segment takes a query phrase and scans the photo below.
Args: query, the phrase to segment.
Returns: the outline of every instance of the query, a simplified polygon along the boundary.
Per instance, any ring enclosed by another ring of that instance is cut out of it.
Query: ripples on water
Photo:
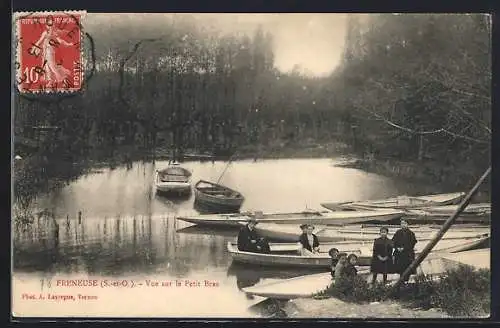
[[[175,232],[190,225],[174,219],[179,214],[198,214],[193,208],[194,194],[186,199],[168,199],[155,195],[153,185],[155,170],[166,166],[167,162],[145,163],[140,162],[126,168],[107,169],[81,177],[76,181],[52,194],[41,196],[37,201],[37,209],[47,208],[55,213],[57,224],[43,219],[36,221],[30,229],[14,231],[14,271],[41,275],[67,274],[72,275],[83,273],[93,275],[123,277],[142,275],[160,275],[174,279],[201,276],[235,286],[233,295],[235,299],[243,294],[237,290],[266,279],[287,278],[307,273],[302,271],[242,267],[232,264],[226,249],[227,242],[235,239],[237,231],[208,230],[196,227]],[[261,210],[265,212],[292,211],[301,211],[307,208],[319,209],[322,201],[340,201],[382,198],[404,193],[413,194],[439,192],[412,185],[398,183],[391,179],[363,172],[358,170],[333,167],[331,159],[315,160],[288,160],[244,161],[231,163],[220,182],[243,193],[246,199],[241,210]],[[210,163],[189,162],[182,165],[193,172],[193,183],[202,178],[216,182],[227,164],[222,162]],[[82,211],[82,220],[78,220],[78,211]],[[58,233],[58,241],[53,237]]]

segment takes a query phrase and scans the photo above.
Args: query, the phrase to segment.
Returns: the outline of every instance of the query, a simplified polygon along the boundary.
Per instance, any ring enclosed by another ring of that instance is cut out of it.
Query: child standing
[[[392,254],[393,250],[392,241],[387,238],[388,230],[385,226],[380,229],[380,237],[374,240],[372,257],[371,262],[371,271],[373,275],[372,284],[376,282],[377,275],[382,272],[383,278],[383,282],[386,283],[387,281],[387,275],[391,268],[392,262]]]

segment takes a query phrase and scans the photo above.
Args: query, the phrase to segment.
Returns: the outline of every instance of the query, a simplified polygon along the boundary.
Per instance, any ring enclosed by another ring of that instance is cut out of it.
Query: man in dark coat
[[[409,229],[407,221],[402,219],[400,225],[401,223],[401,228],[396,231],[392,239],[394,248],[394,268],[396,273],[403,274],[404,272],[415,259],[415,253],[414,248],[417,241],[414,232]],[[415,270],[409,274],[416,274]],[[404,280],[408,282],[409,276]]]
[[[259,237],[257,233],[254,229],[257,223],[257,219],[255,217],[251,217],[246,225],[240,229],[237,240],[238,248],[241,251],[263,253],[269,253],[270,251],[268,242],[263,238]]]
[[[385,226],[380,229],[380,237],[374,240],[372,257],[371,262],[371,266],[370,268],[373,275],[372,278],[372,283],[373,285],[376,281],[378,273],[382,273],[383,277],[383,282],[386,283],[387,281],[387,274],[391,272],[392,266],[392,256],[393,248],[391,240],[387,238],[388,230]]]

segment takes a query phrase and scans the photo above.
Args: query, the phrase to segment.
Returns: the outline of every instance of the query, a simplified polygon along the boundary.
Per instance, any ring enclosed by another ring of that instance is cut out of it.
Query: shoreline
[[[415,182],[437,186],[440,192],[450,192],[469,187],[474,183],[477,176],[465,169],[448,168],[436,162],[408,162],[390,159],[364,158],[354,153],[348,144],[340,142],[330,142],[328,143],[313,143],[297,145],[276,144],[267,146],[251,146],[243,147],[233,156],[212,155],[207,152],[199,152],[192,150],[186,150],[183,161],[214,161],[245,160],[300,159],[332,159],[336,158],[343,159],[338,163],[332,163],[332,166],[359,170],[409,182]],[[129,165],[135,161],[145,161],[168,160],[172,157],[172,153],[168,149],[159,147],[154,150],[143,150],[127,147],[115,149],[113,156],[96,157],[84,159],[70,163],[59,161],[48,162],[48,165],[59,166],[69,173],[62,173],[57,169],[52,176],[47,176],[49,189],[56,188],[60,184],[103,167],[114,168],[125,165]],[[23,176],[23,170],[41,166],[40,159],[35,155],[26,157],[18,163],[14,163],[12,171],[16,183],[16,177]],[[478,196],[485,199],[489,198],[489,190],[483,189]]]
[[[400,303],[393,301],[375,302],[364,304],[349,303],[332,297],[332,298],[321,299],[305,298],[292,300],[286,303],[283,309],[288,318],[302,318],[355,319],[363,319],[365,320],[374,319],[442,319],[451,317],[439,309],[433,308],[426,310],[406,307]]]

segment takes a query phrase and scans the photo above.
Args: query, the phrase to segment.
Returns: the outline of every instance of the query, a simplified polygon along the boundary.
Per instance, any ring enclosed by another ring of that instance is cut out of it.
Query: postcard
[[[490,316],[490,259],[491,37],[491,15],[482,14],[209,13],[104,13],[50,10],[13,12],[12,27],[13,103],[12,200],[12,315],[17,321],[26,318],[365,318],[484,318]]]

